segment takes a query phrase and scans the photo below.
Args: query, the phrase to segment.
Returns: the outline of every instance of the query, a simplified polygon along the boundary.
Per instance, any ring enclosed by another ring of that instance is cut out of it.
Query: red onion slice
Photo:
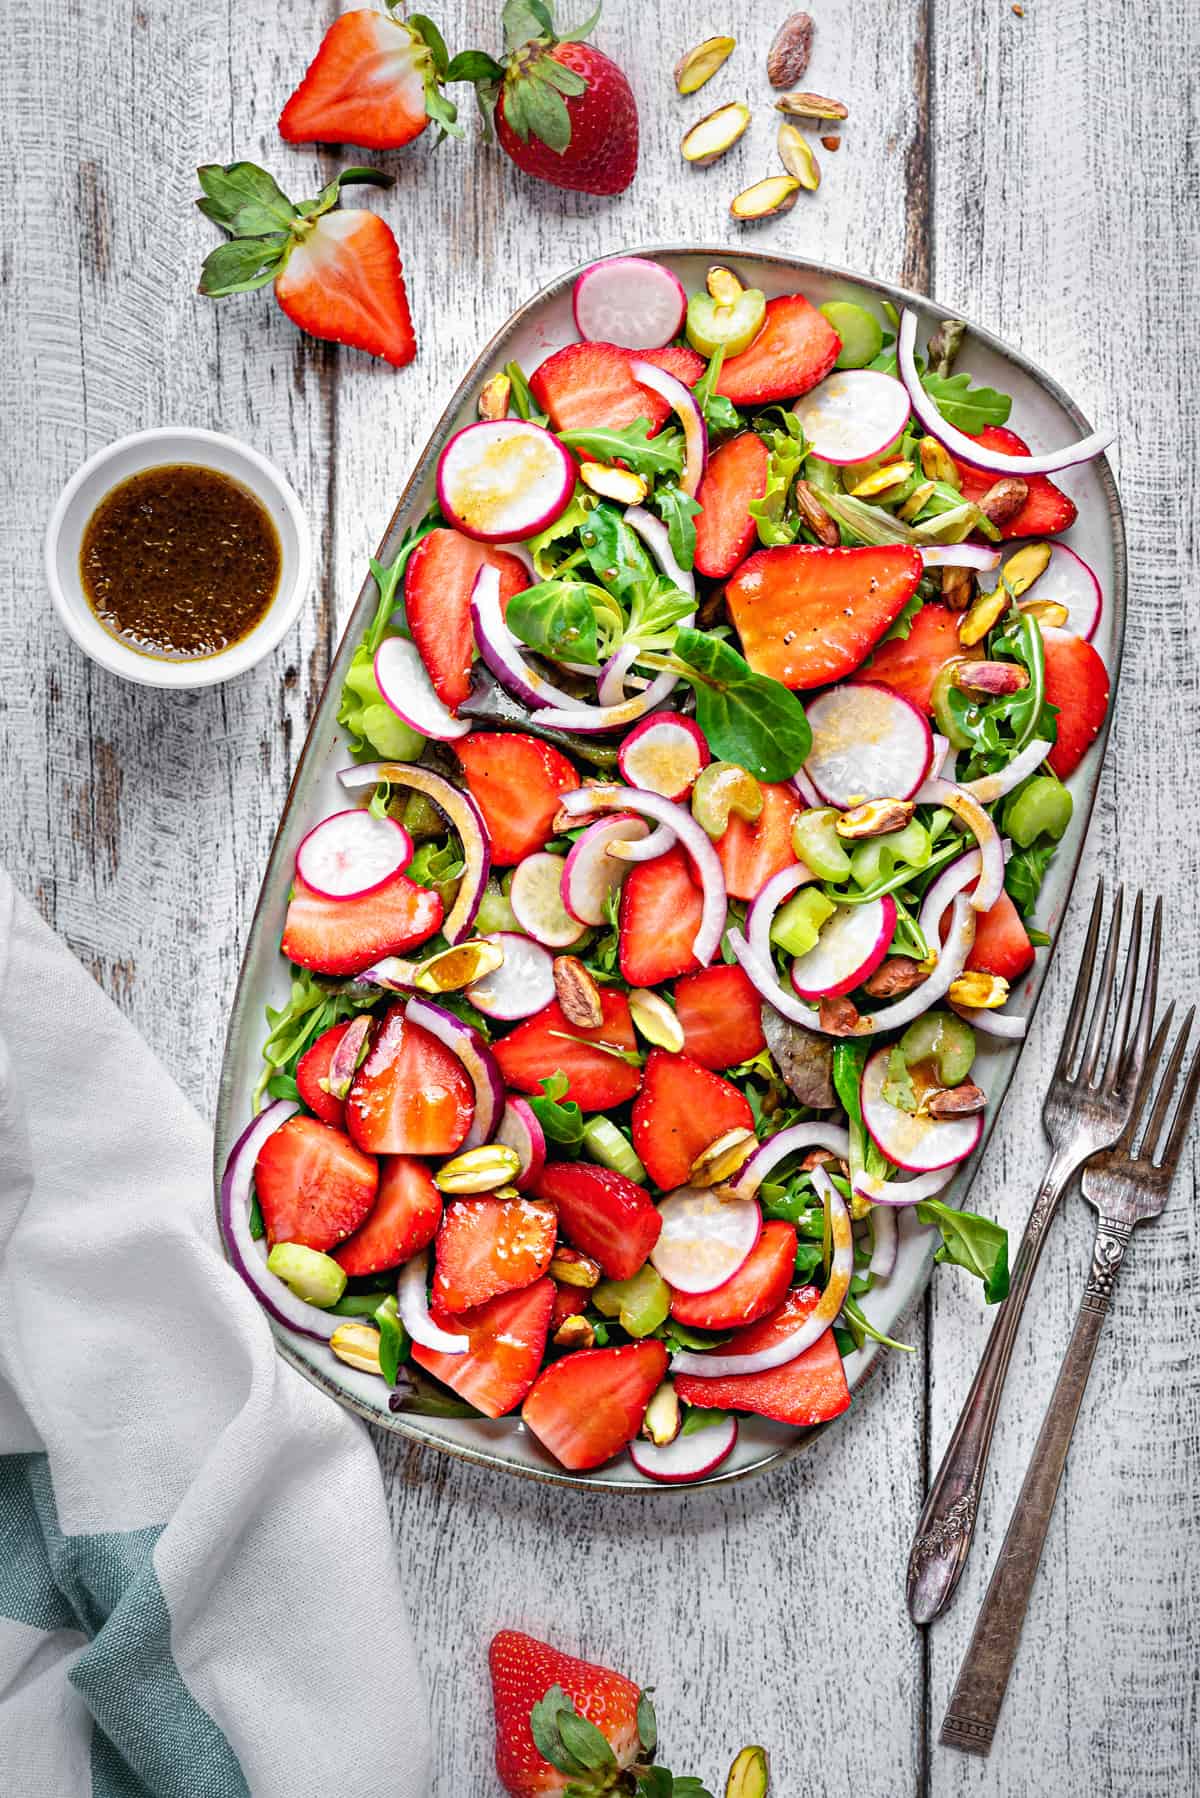
[[[771,960],[770,930],[780,906],[801,886],[813,881],[817,878],[802,861],[782,870],[769,879],[752,902],[746,917],[748,942],[754,954],[768,964]]]
[[[335,1100],[344,1101],[348,1095],[355,1073],[365,1055],[365,1048],[375,1020],[367,1013],[361,1013],[350,1022],[337,1043],[330,1061],[327,1078],[328,1091]]]
[[[871,1214],[872,1238],[872,1252],[867,1271],[879,1279],[887,1279],[894,1270],[898,1251],[898,1232],[895,1209],[887,1207],[875,1207]]]
[[[460,835],[465,870],[453,905],[441,926],[448,944],[457,945],[469,935],[490,871],[490,843],[482,815],[471,795],[430,769],[410,764],[375,762],[340,770],[339,779],[346,790],[355,791],[384,782],[420,791],[434,803]]]
[[[315,1341],[328,1341],[342,1320],[299,1299],[285,1283],[267,1269],[265,1241],[256,1241],[250,1232],[249,1216],[254,1170],[257,1157],[267,1139],[301,1108],[294,1100],[276,1100],[251,1122],[231,1149],[222,1178],[219,1197],[221,1228],[231,1264],[271,1317],[285,1327]]]
[[[630,371],[636,381],[660,395],[676,414],[683,428],[685,447],[685,465],[679,480],[683,492],[694,498],[704,472],[707,460],[707,433],[703,413],[691,390],[675,376],[651,363],[639,359],[631,362]]]
[[[983,776],[969,782],[959,783],[961,792],[970,794],[983,805],[990,805],[1011,791],[1040,766],[1055,745],[1046,740],[1034,739],[1003,769],[994,774]]]
[[[430,1315],[427,1292],[429,1250],[425,1249],[413,1257],[402,1269],[397,1286],[397,1309],[401,1321],[413,1341],[431,1350],[452,1355],[464,1354],[470,1350],[470,1337],[464,1334],[453,1334],[439,1327]]]
[[[505,1101],[504,1085],[495,1057],[479,1033],[448,1010],[421,996],[409,1000],[405,1012],[406,1018],[426,1031],[447,1048],[461,1061],[474,1086],[475,1104],[471,1126],[461,1146],[463,1151],[491,1141],[503,1113]]]
[[[643,541],[659,565],[663,573],[681,591],[694,599],[696,590],[694,573],[682,569],[671,547],[668,529],[657,517],[641,506],[628,507],[624,514],[625,521]],[[693,624],[693,618],[690,614],[680,622],[685,625]]]
[[[628,643],[621,646],[604,665],[600,673],[597,688],[597,697],[602,707],[625,705],[628,696],[625,689],[626,679],[638,656],[638,644]]]
[[[571,708],[580,703],[526,662],[520,646],[505,622],[501,605],[499,572],[485,563],[475,577],[470,604],[474,635],[484,661],[501,684],[523,704],[533,709],[554,705]]]
[[[1020,1041],[1026,1036],[1027,1020],[1023,1017],[989,1009],[955,1005],[953,1008],[961,1018],[982,1034],[1007,1041]]]
[[[934,1196],[948,1186],[956,1175],[958,1164],[953,1164],[945,1168],[929,1172],[905,1181],[885,1181],[860,1169],[854,1176],[854,1190],[856,1195],[876,1205],[897,1209],[911,1206]]]
[[[389,956],[353,977],[354,986],[374,986],[386,991],[405,992],[415,990],[420,964],[397,956]]]
[[[996,568],[1000,561],[1000,552],[983,545],[964,542],[958,544],[917,547],[924,567],[963,567],[986,571]]]
[[[918,796],[919,801],[944,807],[952,812],[976,837],[981,857],[981,869],[978,884],[971,898],[971,905],[978,912],[986,912],[997,902],[1004,888],[1004,855],[1000,837],[995,825],[975,794],[956,784],[934,777],[925,780]]]
[[[622,863],[634,863],[652,860],[667,852],[677,842],[676,833],[665,825],[659,825],[642,840],[619,839],[610,843],[605,851],[608,856]]]
[[[954,898],[979,876],[982,860],[979,850],[971,850],[948,865],[928,889],[923,901],[918,919],[918,926],[932,955],[939,950],[939,930],[942,917]]]
[[[816,1119],[789,1126],[763,1141],[751,1154],[727,1185],[736,1198],[745,1199],[754,1196],[771,1171],[796,1150],[821,1147],[847,1161],[850,1149],[848,1128]]]

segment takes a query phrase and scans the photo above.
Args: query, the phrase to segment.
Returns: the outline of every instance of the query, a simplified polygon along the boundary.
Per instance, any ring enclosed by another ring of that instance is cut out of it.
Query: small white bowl
[[[295,621],[312,581],[312,546],[309,526],[293,487],[263,455],[227,435],[186,427],[163,427],[126,436],[96,453],[77,470],[59,497],[48,524],[45,542],[46,577],[53,602],[69,634],[83,651],[108,670],[134,682],[162,688],[196,689],[241,675],[274,649]],[[233,477],[254,494],[272,519],[280,541],[281,565],[276,595],[259,623],[240,641],[210,657],[172,660],[139,653],[106,630],[88,604],[80,575],[80,556],[85,527],[105,495],[129,477],[152,467],[193,464]]]

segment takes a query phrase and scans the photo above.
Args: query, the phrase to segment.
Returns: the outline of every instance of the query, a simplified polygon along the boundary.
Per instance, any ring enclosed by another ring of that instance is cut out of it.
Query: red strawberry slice
[[[307,1108],[322,1121],[340,1129],[344,1129],[345,1103],[332,1095],[327,1084],[334,1051],[349,1027],[348,1021],[333,1026],[321,1034],[299,1060],[296,1068],[295,1077],[300,1098]]]
[[[553,1255],[558,1223],[552,1205],[521,1197],[509,1200],[488,1197],[454,1199],[447,1205],[437,1237],[433,1297],[445,1310],[457,1312],[475,1307],[502,1292],[527,1287],[546,1272]]]
[[[702,510],[696,521],[696,543],[694,565],[697,572],[711,579],[725,579],[747,556],[755,540],[757,526],[748,509],[751,502],[760,500],[765,492],[769,453],[761,438],[752,432],[744,432],[719,447],[709,460],[696,496]]]
[[[701,1294],[674,1293],[671,1306],[672,1315],[687,1327],[720,1331],[744,1327],[775,1311],[784,1301],[794,1275],[798,1235],[793,1225],[777,1219],[765,1222],[757,1244],[736,1274],[720,1287]]]
[[[735,1127],[754,1128],[750,1104],[736,1087],[690,1058],[655,1048],[648,1055],[641,1091],[632,1108],[633,1145],[654,1184],[666,1191],[687,1184],[693,1161],[717,1138]]]
[[[396,1155],[450,1155],[460,1147],[469,1130],[474,1113],[474,1090],[461,1060],[422,1027],[407,1020],[402,1005],[394,1005],[387,1013],[365,1061],[355,1075],[346,1103],[347,1127],[352,1138],[362,1148],[374,1153]]]
[[[792,786],[766,782],[762,787],[764,804],[759,818],[751,823],[734,814],[716,847],[725,875],[727,891],[733,897],[753,900],[772,876],[795,864],[798,859],[792,846],[792,823],[804,806]]]
[[[913,615],[908,637],[882,641],[862,671],[861,678],[886,685],[918,707],[928,716],[932,716],[932,686],[944,663],[963,654],[963,647],[958,638],[958,623],[960,615],[939,604],[926,603]]]
[[[677,845],[651,861],[632,865],[622,890],[619,909],[619,958],[621,973],[630,986],[651,986],[697,967],[692,948],[703,910],[703,892],[693,879],[686,852]]]
[[[381,1161],[378,1195],[371,1211],[356,1233],[337,1250],[335,1257],[348,1277],[362,1277],[401,1265],[433,1241],[442,1215],[443,1201],[425,1162],[410,1155],[387,1156]]]
[[[1000,976],[1012,983],[1021,978],[1035,962],[1035,951],[1016,906],[1007,893],[1003,893],[994,905],[977,920],[975,940],[966,963],[967,969]]]
[[[379,1172],[374,1158],[361,1152],[345,1134],[316,1119],[298,1113],[274,1132],[260,1148],[255,1167],[254,1184],[269,1244],[292,1241],[326,1253],[357,1229],[374,1205]]]
[[[432,74],[432,57],[420,37],[386,13],[357,9],[334,18],[303,80],[286,104],[279,120],[280,135],[287,141],[351,144],[374,149],[399,148],[416,138],[427,127],[426,83]]]
[[[668,1360],[663,1342],[649,1339],[612,1348],[579,1351],[546,1368],[535,1382],[524,1403],[521,1415],[525,1424],[559,1462],[570,1470],[587,1470],[610,1460],[638,1434],[650,1399],[666,1376]]]
[[[1057,775],[1064,780],[1073,773],[1100,732],[1107,713],[1110,690],[1108,670],[1095,648],[1081,637],[1050,631],[1044,633],[1046,701],[1058,708],[1056,744],[1045,759]]]
[[[535,1794],[562,1792],[574,1782],[544,1760],[533,1741],[529,1714],[553,1686],[559,1686],[579,1714],[603,1733],[620,1768],[630,1767],[639,1754],[637,1715],[640,1692],[636,1685],[620,1674],[565,1654],[520,1632],[504,1629],[493,1638],[489,1652],[496,1732],[496,1768],[499,1781],[513,1798],[531,1798]]]
[[[317,218],[309,234],[293,245],[273,285],[280,308],[298,327],[316,337],[359,348],[401,367],[412,361],[417,351],[397,243],[389,226],[378,215],[366,210],[350,209],[329,212]]]
[[[530,378],[530,387],[539,409],[547,414],[554,430],[620,429],[640,418],[649,420],[651,435],[656,434],[670,415],[670,407],[660,395],[638,384],[630,370],[634,354],[618,346],[602,342],[580,342],[565,346],[542,362]],[[661,351],[645,358],[656,361]]]
[[[470,614],[471,593],[476,575],[485,564],[496,569],[500,576],[500,604],[505,611],[511,597],[531,584],[525,566],[513,555],[468,538],[455,530],[445,528],[432,531],[417,545],[404,573],[404,596],[406,621],[437,694],[448,708],[455,710],[469,697],[475,645]]]
[[[1028,495],[1020,510],[1000,528],[1002,538],[1041,537],[1062,533],[1076,521],[1077,509],[1073,501],[1045,475],[1022,476],[1028,487]],[[955,457],[963,499],[978,503],[1000,477],[974,467]],[[985,448],[1007,454],[1029,454],[1028,445],[1015,433],[1005,427],[989,426],[977,433],[968,433]]]
[[[549,1332],[553,1334],[567,1317],[581,1314],[587,1309],[590,1296],[588,1289],[565,1284],[555,1285],[555,1292]]]
[[[416,885],[401,872],[375,891],[355,898],[333,899],[316,894],[297,876],[294,881],[282,939],[282,951],[291,961],[319,973],[347,976],[363,971],[382,956],[402,952],[424,942],[440,928],[445,910],[438,892]]]
[[[661,349],[631,352],[631,358],[648,362],[673,375],[685,385],[692,389],[706,372],[707,361],[687,345],[669,345]]]
[[[480,808],[489,833],[493,865],[510,866],[542,847],[552,834],[561,794],[579,787],[579,776],[567,758],[552,745],[525,734],[477,732],[454,744],[471,793]]]
[[[675,1382],[678,1397],[693,1405],[752,1412],[785,1423],[805,1427],[829,1420],[848,1408],[851,1397],[832,1329],[808,1349],[783,1366],[754,1374],[719,1377],[679,1376]],[[769,1347],[796,1330],[817,1304],[821,1294],[815,1286],[794,1289],[777,1311],[737,1333],[720,1352],[750,1354]]]
[[[569,1023],[555,1000],[492,1047],[506,1084],[520,1092],[542,1096],[541,1081],[558,1071],[568,1078],[567,1100],[577,1103],[583,1111],[607,1111],[631,1099],[641,1086],[641,1070],[594,1044],[603,1044],[622,1052],[635,1051],[634,1030],[627,1000],[622,993],[607,987],[600,989],[603,1022],[591,1029]]]
[[[750,1059],[766,1047],[761,1020],[762,1000],[746,974],[736,965],[717,965],[687,976],[675,985],[675,1011],[684,1033],[684,1053],[705,1068],[718,1071]]]
[[[607,1277],[618,1281],[632,1277],[644,1265],[661,1232],[661,1218],[646,1190],[619,1172],[580,1162],[546,1164],[537,1185],[537,1194],[557,1207],[559,1229],[568,1242],[598,1263]]]
[[[523,1288],[502,1293],[482,1304],[455,1314],[431,1304],[431,1317],[440,1328],[470,1337],[470,1347],[465,1353],[451,1355],[413,1344],[412,1360],[488,1417],[497,1418],[511,1411],[525,1397],[542,1363],[556,1289],[549,1278],[542,1278]]]
[[[764,325],[748,348],[724,363],[715,389],[738,406],[755,407],[803,395],[831,372],[842,346],[840,338],[821,312],[814,308],[803,295],[795,294],[768,301]]]
[[[756,671],[777,679],[794,690],[820,687],[853,673],[884,635],[915,593],[924,569],[918,551],[910,546],[843,548],[791,545],[760,550],[750,556],[733,575],[726,589],[727,604],[747,660]]]

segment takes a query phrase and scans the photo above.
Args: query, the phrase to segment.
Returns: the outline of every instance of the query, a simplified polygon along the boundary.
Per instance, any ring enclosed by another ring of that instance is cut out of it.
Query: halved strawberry
[[[577,1352],[547,1367],[537,1378],[522,1407],[523,1422],[561,1464],[572,1470],[587,1470],[608,1461],[637,1435],[650,1399],[667,1374],[668,1356],[662,1341],[649,1339],[616,1347]]]
[[[552,1205],[521,1197],[509,1200],[488,1197],[453,1199],[447,1204],[436,1240],[433,1299],[447,1311],[460,1312],[482,1304],[501,1293],[529,1286],[547,1272],[553,1253],[558,1225]]]
[[[724,363],[715,389],[740,407],[755,407],[803,395],[831,372],[842,346],[839,336],[823,315],[800,294],[778,297],[768,302],[763,326],[749,347]]]
[[[368,351],[399,368],[413,361],[417,350],[398,247],[390,227],[377,214],[357,208],[326,213],[315,221],[310,233],[295,243],[274,282],[275,299],[291,321],[311,335]]]
[[[696,496],[702,510],[696,520],[695,570],[709,579],[722,579],[731,574],[751,549],[758,525],[748,510],[750,503],[761,499],[765,491],[769,452],[761,438],[748,430],[722,444],[710,458]]]
[[[644,1265],[661,1232],[661,1218],[646,1190],[619,1172],[583,1162],[547,1163],[537,1184],[537,1195],[555,1204],[561,1233],[572,1246],[596,1261],[609,1279],[622,1280],[632,1277]]]
[[[458,1149],[469,1131],[474,1112],[474,1090],[461,1060],[422,1027],[407,1020],[401,1003],[389,1008],[367,1057],[355,1075],[346,1103],[347,1129],[359,1147],[374,1153],[396,1155],[449,1155]]]
[[[407,564],[404,577],[404,600],[407,623],[436,693],[453,712],[469,697],[475,645],[470,612],[471,594],[476,575],[486,563],[500,574],[500,604],[503,612],[512,596],[530,585],[528,573],[516,556],[470,539],[454,529],[438,528],[420,541]]]
[[[627,998],[611,987],[601,987],[602,1024],[590,1029],[570,1024],[555,1000],[492,1046],[506,1084],[520,1092],[542,1096],[541,1081],[558,1071],[568,1078],[567,1100],[577,1103],[584,1112],[610,1110],[632,1098],[641,1085],[641,1069],[593,1044],[603,1044],[625,1053],[635,1050],[635,1036]]]
[[[1013,983],[1026,973],[1035,960],[1035,951],[1020,915],[1006,891],[987,912],[977,919],[975,940],[966,963],[966,969],[998,975]]]
[[[374,149],[400,148],[420,135],[427,125],[426,87],[435,78],[431,53],[417,32],[384,11],[355,10],[334,18],[301,84],[287,101],[279,120],[280,135],[287,141],[351,144]]]
[[[321,1034],[298,1061],[295,1077],[300,1098],[307,1108],[324,1122],[340,1129],[344,1128],[345,1111],[344,1102],[334,1096],[322,1082],[327,1082],[335,1049],[350,1026],[348,1021],[332,1026]]]
[[[707,1069],[718,1071],[750,1059],[766,1046],[761,1020],[762,999],[740,966],[719,964],[693,973],[678,981],[674,990],[675,1010],[684,1032],[684,1053]]]
[[[552,834],[561,794],[579,787],[579,776],[567,758],[555,747],[534,737],[519,733],[475,732],[453,745],[465,773],[468,787],[481,810],[489,833],[493,865],[509,867],[543,846]]]
[[[511,1411],[525,1397],[541,1365],[557,1289],[547,1277],[521,1289],[502,1293],[478,1306],[459,1313],[449,1313],[431,1304],[434,1323],[451,1333],[468,1335],[471,1347],[462,1354],[446,1354],[414,1343],[411,1357],[420,1366],[488,1417],[497,1418]]]
[[[266,1139],[255,1163],[254,1184],[269,1244],[292,1241],[326,1253],[356,1230],[374,1205],[378,1182],[378,1167],[372,1156],[362,1153],[346,1135],[317,1119],[297,1113]]]
[[[692,948],[703,910],[703,893],[692,877],[686,852],[677,844],[662,855],[646,862],[633,864],[625,880],[619,907],[619,961],[622,975],[631,986],[652,986],[697,967]]]
[[[801,1355],[779,1367],[754,1374],[719,1377],[677,1376],[675,1383],[678,1397],[693,1405],[752,1412],[784,1423],[806,1427],[834,1418],[849,1406],[851,1397],[832,1330],[827,1330],[822,1337]],[[796,1330],[817,1304],[820,1294],[815,1286],[794,1289],[777,1311],[737,1333],[722,1349],[722,1353],[752,1354],[771,1346]]]
[[[795,1271],[797,1235],[794,1225],[775,1218],[764,1223],[758,1242],[736,1274],[718,1288],[699,1294],[675,1292],[671,1304],[672,1315],[687,1327],[719,1331],[745,1327],[777,1309],[785,1299]]]
[[[694,387],[705,373],[707,366],[705,359],[687,345],[669,345],[656,350],[630,352],[631,358],[648,362],[673,375],[687,387]]]
[[[500,1783],[513,1798],[602,1788],[599,1780],[582,1787],[541,1757],[530,1728],[530,1713],[553,1686],[560,1687],[578,1714],[599,1729],[610,1745],[618,1768],[628,1768],[639,1756],[638,1706],[641,1695],[634,1682],[608,1669],[571,1656],[520,1632],[504,1629],[493,1638],[489,1652],[496,1730],[496,1769]]]
[[[1045,692],[1047,701],[1058,709],[1056,742],[1046,759],[1060,779],[1065,779],[1076,769],[1101,730],[1107,712],[1110,690],[1108,671],[1098,652],[1083,638],[1053,631],[1044,632]]]
[[[685,1055],[654,1048],[650,1051],[644,1071],[642,1090],[632,1108],[633,1145],[654,1184],[665,1191],[687,1184],[693,1162],[716,1138],[736,1127],[753,1128],[753,1116],[747,1100],[736,1087]]]
[[[427,940],[440,928],[444,914],[443,902],[436,891],[419,886],[400,873],[374,892],[348,899],[329,899],[310,890],[298,875],[294,880],[281,945],[285,957],[318,973],[346,976],[361,972],[383,955],[400,953]]]
[[[759,550],[746,559],[726,587],[727,604],[747,660],[757,672],[771,676],[793,689],[817,688],[851,674],[880,640],[914,594],[924,569],[917,549],[907,545],[854,548],[828,548],[806,545],[790,545]]]
[[[381,1160],[378,1194],[372,1209],[355,1234],[337,1250],[335,1257],[348,1277],[361,1277],[399,1266],[424,1249],[434,1239],[442,1216],[443,1200],[425,1161],[411,1155],[386,1156]]]
[[[530,387],[539,408],[548,415],[554,431],[606,428],[619,429],[641,418],[647,419],[654,435],[670,416],[670,407],[658,394],[638,384],[631,373],[631,351],[609,343],[590,341],[570,344],[545,359],[530,377]]]
[[[733,813],[726,830],[715,846],[724,871],[727,890],[731,896],[749,900],[755,898],[771,876],[795,864],[798,859],[792,846],[792,823],[804,806],[792,786],[776,783],[763,783],[763,809],[758,819],[751,824]]]
[[[1077,516],[1076,504],[1045,475],[1022,476],[1028,486],[1028,496],[1019,511],[1000,528],[1002,538],[1041,537],[1061,533],[1073,524]],[[1007,454],[1029,454],[1028,445],[1014,432],[1005,427],[989,426],[977,433],[968,433],[985,448]],[[973,502],[980,500],[1001,476],[975,468],[955,457],[963,498]]]
[[[940,604],[926,603],[914,614],[907,638],[894,638],[881,642],[862,671],[861,678],[885,685],[920,708],[928,716],[932,716],[931,692],[934,680],[945,662],[964,654],[958,636],[959,615]]]

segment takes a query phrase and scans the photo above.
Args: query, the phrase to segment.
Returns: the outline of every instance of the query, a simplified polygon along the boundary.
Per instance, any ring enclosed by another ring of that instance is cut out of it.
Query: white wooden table
[[[313,192],[335,159],[284,149],[273,125],[334,5],[273,0],[10,0],[0,79],[3,516],[0,567],[0,851],[23,887],[145,1034],[199,1105],[212,1109],[227,1004],[280,803],[336,639],[410,462],[476,346],[554,272],[585,257],[647,242],[734,242],[728,198],[773,163],[774,122],[762,59],[786,0],[682,7],[674,0],[611,0],[597,40],[630,71],[642,109],[642,169],[631,192],[612,202],[565,195],[527,181],[479,141],[387,157],[397,188],[377,201],[401,239],[422,353],[406,372],[302,339],[262,295],[212,304],[194,296],[196,271],[215,234],[191,207],[196,163],[244,156],[267,162],[297,199]],[[984,1499],[985,1525],[952,1613],[925,1638],[909,1625],[901,1597],[907,1545],[928,1472],[941,1453],[990,1322],[965,1276],[947,1269],[912,1333],[916,1355],[896,1356],[842,1425],[778,1474],[712,1494],[609,1500],[489,1476],[391,1439],[380,1444],[441,1743],[437,1798],[492,1792],[484,1649],[495,1627],[512,1623],[626,1668],[657,1688],[676,1765],[716,1778],[745,1739],[770,1745],[779,1793],[1177,1798],[1200,1789],[1195,1683],[1200,1631],[1200,1388],[1196,1374],[1196,1189],[1188,1164],[1164,1220],[1138,1238],[1094,1373],[995,1750],[985,1763],[937,1747],[937,1729],[1085,1276],[1090,1220],[1074,1198],[1054,1230],[1017,1351]],[[1165,987],[1200,997],[1196,477],[1198,316],[1187,213],[1195,202],[1184,88],[1200,47],[1190,0],[1025,0],[1024,17],[1000,0],[814,0],[819,32],[807,85],[845,98],[852,114],[819,191],[752,241],[910,283],[992,328],[1051,369],[1094,419],[1115,421],[1131,551],[1129,627],[1117,717],[1081,883],[1102,871],[1163,892],[1170,905]],[[41,533],[53,495],[84,455],[128,430],[176,421],[227,429],[273,455],[297,485],[316,528],[318,584],[302,622],[271,662],[230,686],[175,697],[127,686],[87,663],[59,629],[42,587]],[[1080,934],[1080,903],[974,1201],[1020,1228],[1043,1158],[1038,1112]],[[676,153],[683,123],[739,95],[756,106],[752,130],[723,164],[689,171]],[[690,103],[676,98],[669,73],[682,48],[724,29],[741,36],[735,61]],[[436,11],[453,45],[498,42],[493,0],[446,0]]]

